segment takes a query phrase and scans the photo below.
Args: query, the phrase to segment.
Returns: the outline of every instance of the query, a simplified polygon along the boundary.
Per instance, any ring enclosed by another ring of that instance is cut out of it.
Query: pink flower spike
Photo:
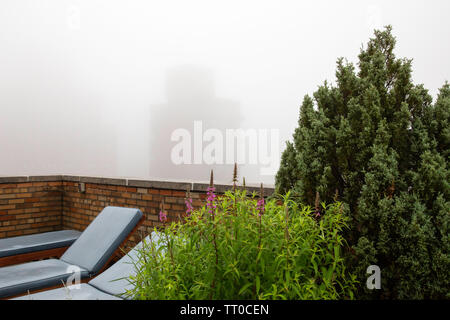
[[[216,195],[214,194],[215,188],[210,186],[210,187],[207,188],[207,204],[208,212],[212,215],[217,207],[215,203]]]
[[[186,214],[189,215],[190,215],[193,210],[194,210],[192,203],[192,199],[191,198],[187,198],[189,199],[185,200],[186,208]]]
[[[163,223],[167,221],[167,214],[165,213],[161,210],[159,214],[159,218],[162,223],[163,221]]]
[[[264,198],[260,198],[262,199],[259,199],[257,203],[257,207],[258,215],[260,216],[264,214],[265,210],[265,203]]]

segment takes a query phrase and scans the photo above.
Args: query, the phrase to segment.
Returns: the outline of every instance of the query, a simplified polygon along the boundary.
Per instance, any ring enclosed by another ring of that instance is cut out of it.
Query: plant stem
[[[289,232],[288,228],[289,216],[289,209],[287,204],[286,203],[285,212],[285,219],[286,223],[285,230],[286,250],[286,264],[287,270],[286,269],[287,273],[289,269]]]

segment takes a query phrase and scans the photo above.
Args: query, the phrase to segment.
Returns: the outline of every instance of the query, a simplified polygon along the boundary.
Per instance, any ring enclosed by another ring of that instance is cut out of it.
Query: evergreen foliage
[[[312,96],[305,96],[300,111],[298,126],[293,135],[293,143],[288,142],[276,178],[277,192],[284,193],[291,189],[301,202],[313,205],[317,191],[324,202],[332,202],[337,192],[340,200],[347,205],[352,219],[351,225],[352,229],[346,236],[352,248],[347,258],[361,283],[360,298],[416,299],[429,298],[450,298],[450,187],[449,183],[450,129],[450,85],[446,82],[442,88],[435,104],[425,88],[412,82],[412,60],[395,58],[394,51],[396,41],[389,26],[382,30],[376,30],[366,47],[360,50],[358,68],[341,58],[337,60],[336,85],[331,85],[326,82]],[[366,269],[372,264],[377,264],[381,269],[382,290],[367,290],[363,284],[367,278]]]

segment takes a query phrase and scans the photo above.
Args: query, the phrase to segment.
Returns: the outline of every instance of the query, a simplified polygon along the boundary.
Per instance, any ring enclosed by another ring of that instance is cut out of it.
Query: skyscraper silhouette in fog
[[[166,87],[167,104],[150,106],[150,173],[152,177],[175,180],[202,181],[208,180],[210,170],[214,168],[216,180],[224,183],[231,182],[233,166],[232,164],[174,164],[171,159],[171,150],[178,143],[171,140],[171,135],[174,130],[182,127],[191,133],[191,153],[193,159],[194,151],[193,141],[194,137],[194,121],[202,121],[203,132],[210,128],[219,129],[225,138],[225,129],[236,129],[241,126],[242,118],[240,111],[240,106],[238,102],[222,98],[216,96],[215,91],[214,77],[212,71],[201,67],[189,65],[184,65],[171,69],[167,72]],[[203,147],[209,143],[203,142]],[[225,143],[224,150],[225,155]]]

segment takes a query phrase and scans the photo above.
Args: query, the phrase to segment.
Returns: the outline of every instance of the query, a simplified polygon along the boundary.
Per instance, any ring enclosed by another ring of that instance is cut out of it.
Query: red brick
[[[0,221],[6,221],[15,220],[16,218],[16,216],[10,215],[0,215]]]
[[[32,185],[34,187],[42,187],[46,185],[48,183],[44,182],[33,182]]]
[[[16,194],[0,194],[0,199],[14,199],[18,197],[18,195]]]
[[[0,232],[5,232],[15,230],[15,226],[2,226],[4,227],[0,227]]]
[[[27,188],[32,186],[32,183],[30,182],[26,183],[21,183],[17,184],[17,187],[20,188]]]
[[[24,199],[13,199],[9,200],[9,203],[12,204],[24,203]]]
[[[57,181],[53,182],[48,182],[49,187],[50,186],[55,186],[53,187],[58,186],[62,186],[62,182],[58,182]]]
[[[13,209],[16,207],[13,205],[2,205],[1,207],[0,205],[0,210],[4,210]]]
[[[0,184],[0,188],[4,189],[11,188],[16,188],[17,184]]]
[[[172,195],[173,193],[173,191],[171,190],[166,190],[162,189],[164,190],[160,190],[160,194],[163,195]]]
[[[16,228],[16,230],[21,230],[30,229],[31,225],[32,224],[20,224],[22,225],[17,225]]]
[[[19,236],[23,235],[23,232],[21,231],[9,231],[11,232],[7,232],[7,237],[12,237]]]
[[[184,198],[186,196],[186,192],[182,191],[173,191],[172,194],[173,196],[182,197]]]
[[[142,195],[142,200],[152,200],[153,198],[154,197],[150,194],[146,194],[148,195]]]
[[[127,192],[127,187],[123,186],[115,186],[114,189],[115,190],[119,192]]]

